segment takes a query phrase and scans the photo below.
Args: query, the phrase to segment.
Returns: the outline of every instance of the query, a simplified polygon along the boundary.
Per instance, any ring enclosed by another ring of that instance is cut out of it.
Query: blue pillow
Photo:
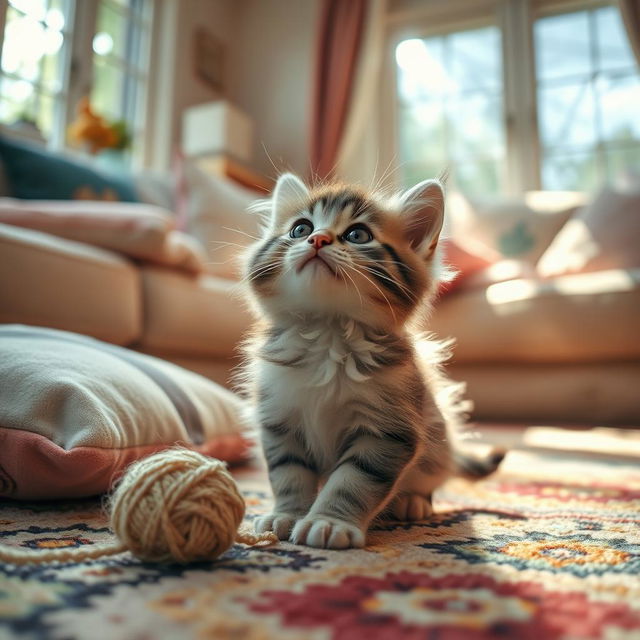
[[[5,136],[0,136],[0,160],[3,166],[10,195],[16,198],[27,199],[68,200],[80,199],[87,200],[116,200],[126,202],[140,202],[131,176],[106,173],[91,166],[89,161],[83,163],[78,160],[49,151],[43,147],[16,140]]]

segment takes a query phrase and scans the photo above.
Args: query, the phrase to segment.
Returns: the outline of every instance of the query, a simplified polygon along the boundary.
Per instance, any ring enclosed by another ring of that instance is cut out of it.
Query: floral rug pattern
[[[75,638],[140,640],[161,638],[365,640],[553,639],[599,638],[621,640],[640,638],[640,465],[627,462],[512,451],[496,475],[476,484],[454,479],[435,496],[436,516],[420,524],[380,523],[370,533],[365,550],[325,551],[282,543],[271,547],[252,548],[236,545],[216,561],[186,566],[144,564],[127,554],[79,564],[19,567],[0,565],[0,638],[63,639]],[[34,549],[82,546],[111,539],[99,499],[59,503],[0,502],[0,543]],[[247,521],[269,510],[270,496],[264,480],[252,473],[238,478],[247,501]]]

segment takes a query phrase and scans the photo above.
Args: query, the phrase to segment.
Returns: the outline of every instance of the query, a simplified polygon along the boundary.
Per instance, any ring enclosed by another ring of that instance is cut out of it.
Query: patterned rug
[[[287,639],[384,640],[517,638],[542,640],[590,638],[628,640],[640,638],[640,466],[632,460],[598,459],[552,452],[511,451],[498,475],[474,485],[455,479],[438,493],[435,502],[436,516],[418,525],[383,524],[372,530],[365,550],[325,551],[285,544],[264,548],[233,547],[219,561],[187,566],[156,566],[142,563],[127,554],[88,563],[38,567],[0,566],[0,638],[59,639],[81,638],[126,640],[196,638],[252,640]],[[86,545],[111,539],[98,499],[61,503],[0,503],[0,543],[36,549]],[[263,477],[245,473],[238,475],[248,504],[248,521],[269,510],[270,496]]]

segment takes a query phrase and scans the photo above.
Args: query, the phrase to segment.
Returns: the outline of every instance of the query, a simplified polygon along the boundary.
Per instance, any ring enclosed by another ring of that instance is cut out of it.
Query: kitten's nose
[[[332,243],[333,239],[328,233],[323,231],[320,231],[313,234],[308,237],[308,243],[313,245],[316,250],[318,250],[323,247]]]

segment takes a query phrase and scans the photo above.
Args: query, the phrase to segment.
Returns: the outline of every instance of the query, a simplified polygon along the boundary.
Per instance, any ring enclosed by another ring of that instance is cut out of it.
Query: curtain
[[[619,9],[625,26],[628,37],[639,66],[640,64],[640,0],[618,0]]]
[[[320,30],[316,52],[316,63],[312,104],[311,135],[310,145],[311,165],[314,176],[322,179],[334,175],[338,152],[345,127],[353,88],[368,4],[368,0],[321,0]]]
[[[360,54],[356,70],[349,111],[336,160],[336,176],[345,181],[371,186],[380,182],[380,186],[392,186],[397,176],[392,165],[392,147],[382,127],[385,98],[382,94],[385,86],[391,82],[383,77],[383,58],[386,49],[385,36],[385,21],[387,0],[370,0],[368,8]]]

